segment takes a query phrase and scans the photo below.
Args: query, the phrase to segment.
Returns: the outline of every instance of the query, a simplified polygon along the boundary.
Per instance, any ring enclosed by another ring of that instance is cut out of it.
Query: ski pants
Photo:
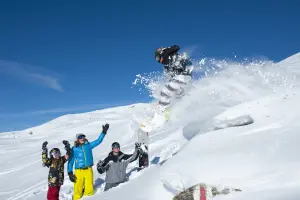
[[[52,187],[50,185],[48,188],[47,196],[47,200],[59,200],[59,196],[60,186],[56,186]]]
[[[76,200],[80,199],[83,195],[86,196],[91,196],[94,194],[93,175],[93,171],[91,167],[86,168],[88,169],[76,169],[75,172],[76,180],[74,184],[74,194],[73,199]]]
[[[121,183],[124,183],[122,182],[118,183],[106,183],[105,186],[104,191],[106,191],[112,188],[117,186]]]

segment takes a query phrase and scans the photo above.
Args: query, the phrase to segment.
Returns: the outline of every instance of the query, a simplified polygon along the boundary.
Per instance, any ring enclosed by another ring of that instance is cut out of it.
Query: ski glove
[[[74,172],[70,172],[68,173],[70,181],[75,183],[77,178],[76,177],[73,173]]]
[[[62,143],[66,146],[70,146],[69,142],[65,140],[63,140]]]
[[[141,148],[141,144],[137,142],[135,144],[135,148],[138,149],[140,149]]]
[[[47,151],[47,146],[48,142],[46,140],[42,145],[42,150]]]
[[[105,164],[104,161],[100,160],[97,164],[97,171],[101,174],[102,174],[108,170],[109,169],[109,165],[108,164],[104,166],[103,165]]]
[[[142,148],[140,143],[136,142],[135,145],[135,150],[138,151],[139,154],[142,154],[143,152]]]
[[[62,143],[65,145],[65,150],[66,150],[68,155],[70,156],[71,150],[71,148],[69,142],[65,140],[64,139]]]
[[[108,129],[109,129],[109,124],[104,124],[106,125],[102,125],[102,129],[103,127],[102,132],[104,134],[106,134]]]

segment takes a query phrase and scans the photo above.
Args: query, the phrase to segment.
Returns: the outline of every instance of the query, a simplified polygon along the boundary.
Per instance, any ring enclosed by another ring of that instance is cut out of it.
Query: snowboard
[[[137,133],[138,137],[138,142],[137,142],[140,146],[141,147],[141,151],[139,155],[138,162],[138,171],[144,168],[149,166],[149,153],[148,149],[149,141],[149,133],[144,131],[140,129],[139,128]]]

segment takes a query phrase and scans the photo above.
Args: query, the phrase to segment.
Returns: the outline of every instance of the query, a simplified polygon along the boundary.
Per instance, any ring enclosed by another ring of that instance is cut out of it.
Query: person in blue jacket
[[[90,142],[87,140],[85,135],[81,133],[76,135],[76,140],[72,149],[70,157],[68,163],[68,173],[70,181],[74,182],[74,192],[73,199],[76,200],[82,198],[82,196],[91,196],[94,194],[93,177],[93,173],[92,166],[94,165],[93,158],[92,149],[98,146],[103,140],[109,128],[109,124],[102,125],[103,129],[102,132],[98,138],[94,141]],[[75,162],[75,174],[73,174],[73,166]]]

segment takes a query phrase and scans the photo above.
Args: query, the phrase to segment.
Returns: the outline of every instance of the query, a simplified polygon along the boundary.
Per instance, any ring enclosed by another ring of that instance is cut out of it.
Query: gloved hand
[[[65,148],[64,148],[67,152],[67,153],[70,157],[71,150],[70,143],[68,141],[64,140],[62,142],[65,146]]]
[[[46,140],[42,145],[42,150],[47,151],[47,146],[48,142]]]
[[[70,150],[70,143],[68,141],[64,140],[61,142],[64,144],[65,148],[66,151]]]
[[[75,183],[77,178],[76,177],[73,173],[74,172],[70,172],[68,173],[70,181]]]
[[[109,129],[109,124],[104,124],[106,125],[102,125],[102,129],[103,127],[102,132],[102,133],[106,134],[108,129]]]
[[[71,146],[70,145],[68,141],[67,140],[63,140],[62,142],[65,146],[69,146],[67,145]]]
[[[97,164],[97,167],[103,167],[101,166],[105,163],[103,162],[105,161],[99,160]]]
[[[141,144],[137,142],[135,144],[135,149],[141,152],[142,152]]]
[[[109,165],[108,164],[104,166],[105,163],[103,162],[105,161],[99,160],[97,164],[97,171],[101,174],[103,174],[105,172],[109,169]]]

